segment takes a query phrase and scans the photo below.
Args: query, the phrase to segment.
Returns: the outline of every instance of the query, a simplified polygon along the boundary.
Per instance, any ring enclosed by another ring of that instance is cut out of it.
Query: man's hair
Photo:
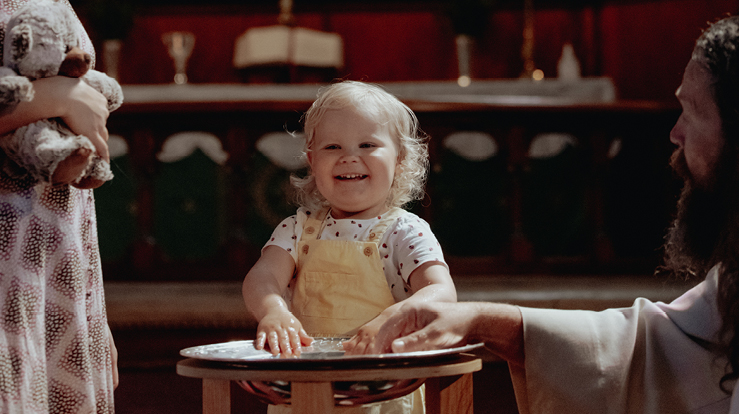
[[[317,129],[327,111],[353,107],[369,116],[377,122],[387,126],[391,136],[398,149],[398,160],[400,167],[394,178],[387,200],[388,207],[400,207],[411,201],[422,198],[428,170],[428,152],[425,135],[419,128],[417,118],[411,109],[395,97],[377,85],[354,81],[343,81],[326,87],[320,91],[318,97],[303,117],[305,138],[304,154],[311,151]],[[293,176],[291,182],[297,190],[297,204],[310,209],[318,209],[328,204],[317,188],[314,176],[310,172],[306,177],[300,178]]]
[[[678,275],[693,274],[703,276],[714,266],[720,265],[717,302],[723,325],[718,335],[723,348],[719,351],[728,358],[727,374],[721,379],[722,389],[728,381],[739,378],[739,300],[739,16],[732,16],[717,21],[708,27],[697,40],[691,59],[704,67],[709,75],[710,91],[719,111],[724,142],[718,163],[714,168],[712,189],[699,188],[690,178],[686,180],[678,205],[677,217],[670,230],[665,247],[665,266],[668,271]],[[678,172],[688,170],[680,150],[673,158],[673,165]]]

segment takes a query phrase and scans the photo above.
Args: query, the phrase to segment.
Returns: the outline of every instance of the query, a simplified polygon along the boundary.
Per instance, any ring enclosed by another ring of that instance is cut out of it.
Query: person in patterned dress
[[[114,413],[114,390],[118,383],[117,354],[106,316],[102,274],[99,252],[93,191],[76,189],[67,182],[52,184],[35,180],[11,165],[5,154],[0,154],[0,413]],[[108,159],[107,104],[105,97],[80,80],[58,76],[34,81],[35,98],[11,107],[0,107],[0,137],[17,128],[40,119],[59,117],[76,133],[88,137],[103,158]],[[29,0],[0,0],[0,55],[3,47],[5,25],[13,13]],[[92,43],[80,24],[81,48],[95,59]],[[88,157],[80,157],[70,162],[84,165]],[[68,0],[60,0],[70,7]]]

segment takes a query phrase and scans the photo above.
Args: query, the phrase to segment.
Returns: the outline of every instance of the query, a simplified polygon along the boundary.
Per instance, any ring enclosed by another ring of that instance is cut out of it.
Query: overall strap
[[[367,240],[369,242],[374,242],[378,244],[381,241],[384,234],[388,227],[394,223],[405,211],[397,206],[381,216],[381,220],[371,229],[369,237]]]
[[[308,241],[317,239],[321,231],[323,222],[328,213],[328,208],[325,207],[315,213],[309,212],[307,219],[303,226],[303,230],[300,241]]]
[[[304,223],[303,230],[300,241],[306,241],[318,239],[325,219],[328,213],[328,208],[324,208],[316,213],[308,215],[306,222]],[[394,223],[405,211],[400,208],[396,207],[381,216],[381,220],[377,222],[371,230],[367,241],[372,242],[379,243],[388,227]]]

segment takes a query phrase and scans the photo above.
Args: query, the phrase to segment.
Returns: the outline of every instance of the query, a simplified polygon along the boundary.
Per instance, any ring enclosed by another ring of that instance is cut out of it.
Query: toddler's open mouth
[[[343,174],[345,175],[341,175],[335,176],[336,179],[341,180],[360,180],[368,177],[368,175],[362,174]]]

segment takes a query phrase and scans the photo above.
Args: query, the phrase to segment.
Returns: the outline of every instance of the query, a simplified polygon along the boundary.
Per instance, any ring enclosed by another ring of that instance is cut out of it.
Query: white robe
[[[729,389],[734,388],[734,398],[721,390],[718,383],[725,371],[727,360],[710,350],[717,344],[721,319],[716,306],[718,273],[715,267],[708,274],[705,280],[670,304],[656,303],[640,298],[629,308],[611,309],[600,312],[522,308],[525,344],[525,370],[511,370],[521,413],[689,413],[693,414],[726,413],[739,414],[739,395],[733,383],[725,384]]]

